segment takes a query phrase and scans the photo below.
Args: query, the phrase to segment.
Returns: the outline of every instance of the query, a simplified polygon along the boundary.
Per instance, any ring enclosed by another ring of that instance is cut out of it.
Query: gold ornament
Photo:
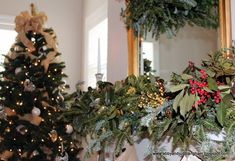
[[[159,93],[153,92],[155,93],[146,92],[148,93],[142,93],[139,100],[138,106],[141,108],[149,107],[156,108],[160,106],[164,103],[165,99],[161,96],[163,96],[163,91]]]
[[[38,116],[31,114],[25,114],[24,116],[20,116],[19,114],[19,119],[22,120],[28,121],[32,124],[38,126],[39,126],[42,120],[42,118]]]
[[[56,130],[52,130],[49,134],[50,137],[52,142],[53,142],[57,141],[58,137],[57,131]]]
[[[11,130],[8,126],[5,130],[5,132],[9,133]]]
[[[136,93],[136,89],[133,87],[129,87],[129,88],[126,94],[130,94],[128,95],[135,94]]]

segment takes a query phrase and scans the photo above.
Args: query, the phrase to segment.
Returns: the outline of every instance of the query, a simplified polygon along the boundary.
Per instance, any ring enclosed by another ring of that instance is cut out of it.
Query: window
[[[159,59],[159,42],[157,41],[158,42],[147,41],[143,41],[142,44],[142,51],[141,66],[142,68],[140,69],[141,73],[145,72],[143,70],[143,60],[146,59],[150,60],[151,62],[151,67],[153,71],[154,69],[156,73],[154,74],[157,76],[159,76],[159,69],[160,71],[159,62],[160,64]]]
[[[2,55],[6,55],[9,52],[10,48],[13,44],[15,41],[16,36],[17,34],[14,29],[14,24],[13,22],[14,18],[7,16],[0,16],[0,63],[3,63],[4,61],[4,56]],[[0,67],[0,71],[4,70],[2,69],[4,68]]]
[[[106,81],[107,77],[107,46],[108,22],[107,18],[101,22],[90,30],[89,29],[88,36],[88,65],[87,76],[88,86],[95,87],[96,85],[96,79],[95,74],[100,73],[104,74],[103,75],[103,81]]]

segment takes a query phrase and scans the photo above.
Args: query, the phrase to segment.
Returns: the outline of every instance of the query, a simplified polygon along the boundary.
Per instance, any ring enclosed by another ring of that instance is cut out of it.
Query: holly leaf
[[[169,90],[173,93],[181,90],[184,89],[184,88],[190,86],[187,84],[181,84],[177,85],[173,85],[169,87]]]

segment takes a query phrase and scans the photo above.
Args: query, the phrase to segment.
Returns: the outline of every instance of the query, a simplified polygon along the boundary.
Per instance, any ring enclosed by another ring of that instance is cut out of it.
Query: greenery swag
[[[209,160],[223,159],[233,154],[235,137],[235,115],[234,106],[230,101],[234,99],[231,93],[231,81],[234,74],[234,59],[231,60],[225,59],[220,51],[210,56],[210,60],[204,60],[201,68],[197,67],[191,62],[181,75],[173,73],[172,78],[171,85],[166,85],[166,81],[154,77],[149,73],[139,77],[129,76],[123,81],[117,81],[114,85],[108,82],[99,82],[97,89],[88,88],[88,92],[81,92],[79,89],[73,96],[74,99],[71,110],[65,113],[65,116],[73,121],[74,127],[77,133],[85,137],[89,135],[90,139],[87,149],[87,157],[94,151],[100,152],[110,145],[110,142],[115,145],[115,155],[119,155],[122,151],[125,140],[131,144],[144,138],[148,138],[151,142],[152,146],[146,159],[153,158],[153,152],[159,151],[164,149],[157,149],[166,136],[172,138],[174,147],[181,147],[183,151],[190,151],[189,145],[194,145],[198,152],[203,152],[198,157]],[[223,141],[213,140],[207,135],[212,134],[217,135],[222,132],[224,135]],[[222,155],[204,155],[208,153],[217,153]],[[155,156],[163,159],[165,156]],[[216,67],[220,64],[220,68]]]
[[[122,10],[121,15],[124,21],[128,28],[132,28],[136,36],[141,35],[145,35],[149,32],[151,32],[153,37],[158,39],[161,34],[166,33],[171,37],[181,28],[187,24],[191,25],[195,25],[208,28],[218,28],[218,0],[202,0],[204,1],[198,0],[126,0],[126,9]]]

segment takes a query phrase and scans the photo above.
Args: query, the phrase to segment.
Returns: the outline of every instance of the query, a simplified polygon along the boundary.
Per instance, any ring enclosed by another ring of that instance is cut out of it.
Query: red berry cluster
[[[207,75],[205,71],[203,70],[200,71],[201,74],[200,79],[201,77],[201,81],[199,81],[195,79],[191,79],[189,80],[190,88],[190,92],[191,94],[195,94],[197,93],[200,99],[196,102],[199,105],[205,104],[208,100],[208,99],[212,98],[216,104],[220,103],[221,100],[220,91],[217,91],[213,93],[210,93],[205,90],[204,91],[204,87],[208,87],[208,83],[206,81]],[[217,82],[217,85],[221,85],[221,83],[219,82]],[[195,107],[195,104],[192,106]]]
[[[205,80],[207,76],[205,71],[204,70],[200,70],[201,75],[201,79]]]
[[[221,100],[220,91],[216,91],[216,92],[212,94],[214,98],[214,100],[216,104],[220,103]]]

